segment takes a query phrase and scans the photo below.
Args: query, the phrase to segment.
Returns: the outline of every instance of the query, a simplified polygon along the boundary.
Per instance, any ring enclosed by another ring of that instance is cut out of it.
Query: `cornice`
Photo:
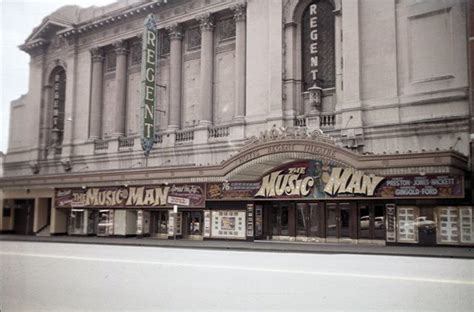
[[[68,37],[76,35],[88,33],[109,25],[115,24],[134,17],[138,15],[143,15],[151,12],[155,8],[168,3],[168,0],[158,0],[150,3],[145,3],[133,8],[129,8],[119,12],[108,14],[101,16],[94,20],[85,22],[81,24],[76,25],[72,28],[67,29],[59,33],[60,36]]]

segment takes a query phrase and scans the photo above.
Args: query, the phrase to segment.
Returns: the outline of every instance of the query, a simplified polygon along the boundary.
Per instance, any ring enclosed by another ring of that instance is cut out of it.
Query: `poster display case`
[[[398,231],[397,233],[398,238],[398,242],[417,243],[418,239],[417,231],[415,223],[415,219],[417,218],[418,212],[418,207],[398,207],[397,214]]]
[[[237,210],[220,210],[218,211],[212,211],[212,225],[211,236],[215,238],[240,239],[246,239],[246,212]]]
[[[438,234],[438,243],[445,244],[456,244],[459,242],[458,211],[458,207],[437,207],[438,225],[440,230]]]

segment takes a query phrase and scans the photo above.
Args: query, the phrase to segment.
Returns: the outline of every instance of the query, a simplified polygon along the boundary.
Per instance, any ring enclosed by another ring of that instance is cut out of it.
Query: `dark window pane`
[[[199,49],[201,45],[201,31],[199,27],[195,27],[186,30],[187,50]]]
[[[368,206],[360,206],[359,209],[359,217],[360,215],[359,224],[359,238],[368,239],[370,239],[370,230],[371,224],[370,211]]]
[[[286,206],[282,206],[281,209],[281,235],[285,236],[288,235],[288,207]]]
[[[310,204],[309,207],[309,217],[311,226],[310,231],[310,236],[315,237],[319,236],[319,227],[320,221],[319,212],[320,212],[318,204]]]
[[[327,216],[326,221],[327,231],[326,233],[327,237],[336,237],[337,228],[336,223],[336,208],[334,207],[328,207],[327,212]]]
[[[222,20],[218,21],[216,26],[219,38],[219,41],[222,41],[230,39],[235,38],[236,33],[235,22],[232,18]]]
[[[307,218],[306,213],[307,209],[306,208],[306,204],[297,204],[296,212],[297,216],[297,235],[302,236],[306,236],[307,234]]]
[[[374,205],[374,238],[377,239],[385,239],[385,225],[384,210],[384,206],[380,205],[376,205],[375,207]]]
[[[340,237],[344,237],[346,238],[350,237],[350,208],[340,208]]]
[[[141,41],[136,41],[138,42],[133,43],[130,48],[130,65],[132,65],[141,64],[142,52],[142,45]]]

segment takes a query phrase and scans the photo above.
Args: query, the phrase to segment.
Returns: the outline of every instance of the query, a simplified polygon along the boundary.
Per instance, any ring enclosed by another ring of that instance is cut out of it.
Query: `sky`
[[[83,7],[88,7],[92,5],[100,6],[115,2],[114,0],[65,0],[61,1],[57,0],[0,0],[0,97],[1,101],[0,110],[0,152],[7,153],[8,143],[9,122],[10,112],[10,102],[27,93],[28,89],[29,65],[29,55],[18,48],[32,32],[33,28],[37,26],[41,23],[42,19],[62,6],[74,4]]]

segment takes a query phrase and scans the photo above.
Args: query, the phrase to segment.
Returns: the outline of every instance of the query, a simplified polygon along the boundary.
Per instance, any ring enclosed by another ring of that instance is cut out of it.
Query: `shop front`
[[[194,240],[210,239],[251,241],[258,240],[323,243],[438,245],[474,246],[474,218],[472,200],[466,193],[473,181],[465,181],[467,158],[453,151],[444,151],[390,155],[360,155],[338,146],[329,138],[322,135],[292,134],[282,132],[251,140],[235,155],[219,165],[205,167],[199,166],[168,168],[135,169],[89,174],[88,173],[47,178],[32,177],[26,182],[18,179],[10,189],[5,188],[0,203],[3,215],[2,228],[12,231],[17,227],[26,233],[31,226],[28,220],[28,205],[35,235],[51,224],[51,234],[150,237],[160,239],[180,238]],[[24,187],[34,187],[28,193]]]
[[[66,212],[68,216],[68,235],[124,236],[148,236],[165,239],[176,236],[198,239],[203,237],[204,184],[176,184],[164,185],[124,186],[118,187],[114,186],[74,188],[66,188],[56,189],[55,207]],[[173,211],[174,205],[180,208],[178,212]]]
[[[265,171],[257,181],[228,181],[221,183],[208,183],[207,188],[207,202],[216,207],[231,202],[233,206],[246,205],[251,208],[253,226],[253,236],[246,239],[314,242],[323,243],[409,244],[430,245],[451,244],[460,245],[473,244],[472,236],[473,230],[472,206],[464,205],[464,179],[462,175],[444,174],[403,175],[385,176],[374,174],[368,169],[364,171],[349,167],[342,167],[335,162],[323,160],[298,160]]]

